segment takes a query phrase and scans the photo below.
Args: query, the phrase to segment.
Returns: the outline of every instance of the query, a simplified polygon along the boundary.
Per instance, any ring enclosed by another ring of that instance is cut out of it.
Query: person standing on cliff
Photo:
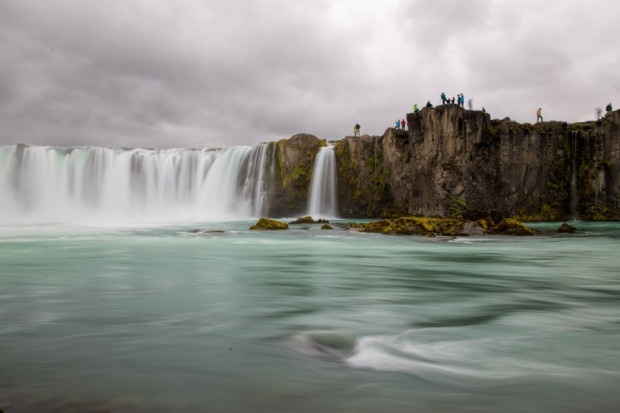
[[[361,128],[359,124],[359,123],[356,123],[355,127],[354,125],[354,136],[358,136],[359,138],[360,134],[360,130]]]
[[[406,121],[403,119],[402,118],[401,125],[403,130],[405,130],[406,126]]]
[[[415,104],[414,103],[413,108],[414,113],[418,113],[419,110],[417,104]]]
[[[612,105],[610,102],[606,107],[606,112],[608,113],[612,111],[613,109],[612,110]]]
[[[395,122],[395,127],[396,129],[400,129],[400,122],[401,121],[397,120]]]
[[[446,103],[446,99],[447,99],[445,94],[443,91],[440,96],[442,101],[442,104],[445,105]]]
[[[542,111],[543,110],[539,107],[536,112],[537,119],[536,123],[540,122],[538,121],[543,122],[543,118],[541,113]]]

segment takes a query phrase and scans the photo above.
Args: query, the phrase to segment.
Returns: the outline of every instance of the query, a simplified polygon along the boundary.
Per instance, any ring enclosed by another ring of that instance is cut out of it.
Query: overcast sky
[[[509,117],[520,122],[536,122],[535,109],[542,106],[545,120],[581,121],[594,119],[595,108],[611,103],[620,108],[620,2],[616,0],[499,1],[483,0],[182,0],[0,0],[0,145],[20,143],[61,146],[100,145],[114,147],[224,147],[278,140],[303,132],[334,141],[352,133],[352,124],[360,122],[363,133],[379,135],[412,110],[412,104],[438,103],[442,90],[450,97],[462,92],[479,110],[483,105],[493,118]]]

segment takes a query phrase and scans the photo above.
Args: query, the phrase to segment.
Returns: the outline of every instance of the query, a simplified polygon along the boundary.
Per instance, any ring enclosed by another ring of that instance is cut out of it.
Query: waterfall
[[[570,194],[570,212],[574,221],[577,219],[578,196],[577,191],[577,149],[578,131],[571,131],[571,147],[572,145],[571,154],[571,171]]]
[[[268,207],[264,189],[272,177],[274,145],[262,144],[254,147],[235,147],[224,149],[180,149],[158,150],[136,149],[114,149],[98,147],[65,148],[18,145],[0,147],[0,224],[25,223],[88,223],[197,221],[247,219],[262,216]]]
[[[315,218],[336,217],[338,212],[336,160],[333,146],[329,146],[321,148],[316,157],[313,169],[309,200],[308,205],[308,214]]]

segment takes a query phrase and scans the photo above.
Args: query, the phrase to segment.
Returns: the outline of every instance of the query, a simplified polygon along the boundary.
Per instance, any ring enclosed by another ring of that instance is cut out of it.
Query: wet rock
[[[486,221],[481,219],[481,220],[475,222],[469,221],[465,222],[463,226],[463,234],[471,236],[476,236],[483,235],[487,229],[486,225]]]
[[[249,230],[286,230],[290,228],[287,223],[272,219],[264,218],[260,218],[255,225],[251,226]]]
[[[537,229],[531,228],[516,220],[511,218],[506,218],[496,225],[491,232],[495,234],[508,235],[527,236],[536,235],[540,233]]]
[[[315,223],[314,219],[310,216],[303,216],[305,217],[300,217],[288,223],[291,224],[313,224]]]
[[[379,221],[371,222],[365,225],[364,230],[366,232],[403,235],[422,235],[426,236],[449,235],[468,235],[463,231],[464,221],[459,219],[447,218],[404,217],[393,219],[388,219]]]
[[[319,219],[315,221],[316,223],[325,224],[329,224],[329,220],[323,219]]]
[[[558,228],[557,232],[562,233],[575,233],[577,230],[577,228],[566,223],[564,223]]]
[[[321,230],[331,230],[334,228],[328,224],[324,224],[321,226]]]
[[[360,230],[364,230],[366,226],[366,224],[352,222],[348,224],[348,227],[351,228]]]

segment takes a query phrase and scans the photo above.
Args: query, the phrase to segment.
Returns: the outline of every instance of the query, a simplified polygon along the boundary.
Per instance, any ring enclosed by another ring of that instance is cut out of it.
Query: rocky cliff
[[[488,114],[478,111],[470,111],[451,104],[406,115],[410,130],[404,131],[390,128],[381,136],[347,137],[335,143],[338,171],[338,185],[341,216],[346,217],[383,217],[413,215],[443,217],[462,215],[472,220],[488,214],[497,220],[509,215],[524,220],[564,220],[576,216],[582,219],[620,219],[620,111],[612,112],[600,121],[572,124],[561,122],[547,122],[535,124],[521,124],[508,120],[491,120]],[[311,135],[297,135],[293,138],[277,142],[276,184],[272,189],[270,215],[292,215],[304,209],[309,187],[311,171],[316,151],[326,143]]]
[[[326,146],[325,140],[320,140],[316,136],[307,134],[298,134],[287,140],[283,139],[275,143],[270,144],[270,151],[273,151],[273,168],[272,172],[274,179],[268,179],[266,199],[268,203],[267,210],[270,217],[294,216],[303,215],[305,212],[315,157],[321,147]]]

